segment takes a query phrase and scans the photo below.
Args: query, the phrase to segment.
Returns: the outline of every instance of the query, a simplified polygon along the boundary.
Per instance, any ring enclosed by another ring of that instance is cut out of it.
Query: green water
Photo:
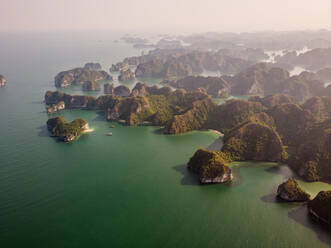
[[[120,43],[112,43],[114,34],[97,33],[93,35],[75,34],[15,34],[1,34],[0,37],[4,44],[0,49],[0,71],[7,76],[8,85],[0,91],[0,246],[5,248],[28,247],[69,247],[238,247],[328,247],[331,243],[331,236],[308,218],[305,207],[301,205],[276,202],[274,195],[278,185],[291,174],[287,167],[268,163],[245,162],[232,165],[235,179],[231,184],[200,186],[195,176],[188,172],[185,165],[196,149],[202,147],[217,149],[221,143],[212,132],[196,132],[175,136],[162,135],[158,127],[128,127],[106,122],[101,115],[93,111],[65,111],[60,114],[69,120],[81,117],[87,119],[94,132],[82,136],[74,143],[66,144],[49,137],[45,128],[45,123],[49,116],[44,112],[44,106],[41,102],[45,91],[53,88],[53,77],[58,71],[80,65],[88,61],[98,61],[107,66],[125,57],[140,52]],[[313,195],[322,189],[331,189],[330,185],[319,183],[299,183]],[[108,131],[113,131],[113,137],[105,136]],[[108,128],[112,124],[116,125],[114,129]]]

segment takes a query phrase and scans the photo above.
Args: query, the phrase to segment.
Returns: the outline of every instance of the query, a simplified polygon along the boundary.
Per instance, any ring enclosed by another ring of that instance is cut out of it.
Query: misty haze
[[[308,1],[218,0],[167,0],[126,0],[56,0],[1,0],[0,41],[0,246],[4,248],[141,247],[183,248],[204,247],[212,248],[223,247],[326,248],[331,246],[331,0]]]

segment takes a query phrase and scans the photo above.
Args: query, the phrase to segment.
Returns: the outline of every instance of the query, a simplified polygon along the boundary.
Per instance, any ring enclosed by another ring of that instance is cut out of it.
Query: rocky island
[[[135,80],[136,76],[135,78],[135,73],[133,72],[129,69],[125,70],[121,70],[120,72],[120,75],[118,77],[118,81],[126,81]]]
[[[222,183],[231,181],[233,177],[231,170],[225,163],[229,162],[228,158],[224,157],[224,153],[216,152],[209,151],[205,149],[199,149],[193,156],[188,163],[188,168],[199,176],[199,180],[201,184]]]
[[[111,68],[108,70],[111,72],[118,72],[123,70],[125,71],[129,69],[129,64],[126,62],[119,62],[115,64],[112,64]]]
[[[77,68],[70,70],[61,72],[56,75],[55,80],[55,87],[60,88],[67,87],[73,85],[81,85],[85,82],[88,81],[92,82],[105,81],[111,81],[113,80],[112,76],[107,73],[107,72],[100,70],[92,70],[84,68]]]
[[[77,119],[73,121],[68,123],[63,117],[54,117],[56,118],[52,118],[47,121],[47,128],[50,133],[51,137],[56,137],[60,140],[66,142],[70,142],[75,140],[79,135],[88,130],[89,130],[88,122],[86,120],[82,119]]]
[[[5,86],[7,81],[6,82],[6,78],[2,75],[0,73],[0,88]]]
[[[294,178],[290,178],[285,182],[280,185],[279,186],[277,190],[277,197],[284,201],[295,202],[302,202],[309,201],[311,196],[302,189]]]

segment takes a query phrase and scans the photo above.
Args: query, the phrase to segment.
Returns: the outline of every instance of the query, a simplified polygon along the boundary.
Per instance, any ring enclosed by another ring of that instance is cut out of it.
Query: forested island
[[[70,142],[74,140],[85,131],[89,130],[88,122],[86,120],[82,119],[77,119],[73,121],[68,123],[63,117],[54,117],[56,118],[52,118],[47,121],[47,128],[50,133],[51,136],[56,137],[60,140],[66,142]]]

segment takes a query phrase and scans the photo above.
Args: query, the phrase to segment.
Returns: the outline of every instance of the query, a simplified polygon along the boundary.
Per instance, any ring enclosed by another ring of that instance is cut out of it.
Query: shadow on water
[[[223,146],[224,142],[223,143],[223,139],[219,138],[215,140],[212,144],[207,147],[207,149],[212,151],[221,150]]]
[[[41,126],[37,128],[38,132],[38,136],[41,137],[49,137],[49,133],[47,129],[46,125],[42,125],[44,126]]]
[[[200,185],[198,177],[193,173],[188,170],[186,164],[181,164],[183,165],[177,165],[173,167],[173,169],[180,173],[183,177],[180,182],[182,186],[183,185]]]
[[[264,202],[269,203],[274,203],[288,205],[290,207],[294,207],[301,206],[306,203],[298,202],[291,202],[285,201],[279,198],[278,198],[276,193],[272,193],[261,197],[260,199]]]
[[[316,222],[309,216],[308,211],[306,206],[301,206],[293,210],[288,213],[288,217],[293,220],[302,225],[310,229],[315,232],[319,240],[329,246],[331,246],[331,232],[330,228],[321,224]]]
[[[164,127],[159,127],[161,128],[157,128],[153,130],[153,133],[159,135],[165,135],[164,132]]]

